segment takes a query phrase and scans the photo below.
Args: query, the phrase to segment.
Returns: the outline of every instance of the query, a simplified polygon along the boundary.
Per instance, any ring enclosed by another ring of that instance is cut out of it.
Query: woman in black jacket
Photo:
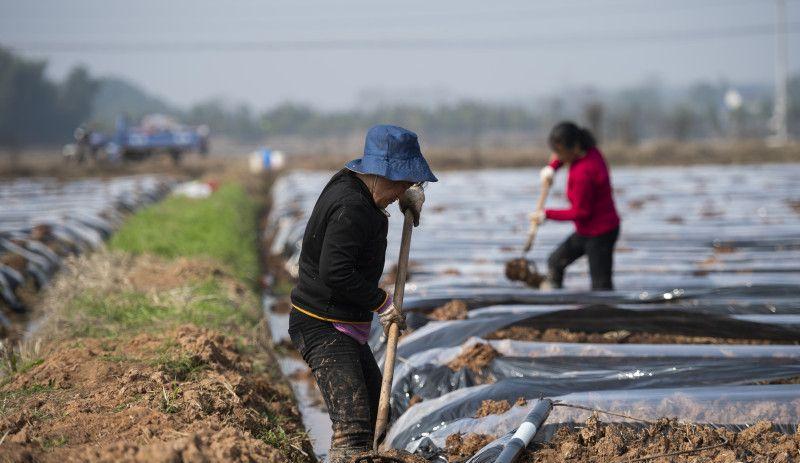
[[[333,433],[328,462],[340,463],[359,453],[371,450],[381,383],[381,373],[367,343],[374,312],[385,329],[393,322],[405,328],[405,318],[393,304],[391,295],[378,286],[384,266],[388,225],[386,206],[401,198],[401,211],[411,208],[417,225],[422,201],[419,195],[403,195],[415,183],[437,181],[421,153],[416,134],[400,127],[381,125],[369,129],[363,158],[350,162],[329,181],[318,198],[305,230],[299,263],[299,280],[291,295],[292,305],[289,328],[290,339],[311,369],[326,403],[333,427]]]

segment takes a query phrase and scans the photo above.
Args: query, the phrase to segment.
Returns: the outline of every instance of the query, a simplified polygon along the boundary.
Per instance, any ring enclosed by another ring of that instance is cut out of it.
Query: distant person
[[[397,126],[377,125],[367,132],[363,158],[349,162],[331,178],[320,194],[307,223],[301,247],[298,283],[291,293],[292,310],[290,314],[288,331],[292,342],[312,371],[331,418],[333,434],[328,457],[328,463],[345,463],[358,454],[372,449],[382,377],[381,372],[367,343],[374,313],[385,331],[393,323],[405,329],[405,318],[393,303],[392,295],[378,286],[384,267],[389,215],[385,208],[399,199],[401,212],[410,209],[417,225],[424,195],[414,184],[437,181],[421,152],[416,134]],[[409,187],[418,194],[405,194]]]
[[[571,122],[561,122],[552,129],[548,142],[554,153],[549,165],[540,170],[541,181],[552,184],[555,171],[565,164],[569,164],[566,194],[571,206],[567,209],[548,209],[531,213],[531,221],[540,224],[546,220],[573,221],[576,229],[548,258],[548,274],[543,287],[562,288],[565,269],[576,260],[585,254],[588,258],[592,290],[613,290],[613,253],[620,229],[620,219],[615,207],[609,169],[602,154],[596,145],[595,138],[588,129],[582,128]]]

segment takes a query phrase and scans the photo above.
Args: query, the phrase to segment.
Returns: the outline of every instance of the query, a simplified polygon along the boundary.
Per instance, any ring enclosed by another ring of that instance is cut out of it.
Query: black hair
[[[596,147],[596,140],[592,133],[587,128],[582,128],[570,121],[564,121],[559,123],[551,130],[548,141],[551,149],[555,149],[555,145],[559,145],[569,149],[574,148],[577,144],[583,151]]]

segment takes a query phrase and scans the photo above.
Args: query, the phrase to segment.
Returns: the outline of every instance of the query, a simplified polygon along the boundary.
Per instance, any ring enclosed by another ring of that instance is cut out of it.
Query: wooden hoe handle
[[[390,325],[386,348],[378,412],[374,437],[373,448],[376,452],[386,430],[388,422],[390,403],[390,397],[399,331],[397,324]],[[405,284],[407,276],[407,270],[413,224],[413,214],[408,208],[404,214],[404,219],[397,274],[395,283],[393,303],[398,311],[402,311]]]
[[[539,211],[543,210],[552,182],[546,182],[542,182],[541,187],[540,193],[535,210]],[[529,230],[527,240],[524,249],[524,253],[527,254],[532,247],[539,227],[538,223],[534,224],[532,223]]]

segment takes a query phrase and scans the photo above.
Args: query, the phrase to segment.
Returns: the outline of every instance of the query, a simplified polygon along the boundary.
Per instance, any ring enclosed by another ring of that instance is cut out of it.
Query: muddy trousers
[[[333,434],[328,461],[334,463],[341,461],[354,454],[372,449],[374,431],[377,414],[382,375],[371,351],[368,345],[362,345],[352,338],[336,330],[331,323],[316,319],[292,309],[289,324],[289,334],[292,342],[312,371],[320,391],[324,399],[332,422]]]
[[[573,233],[551,254],[548,260],[548,278],[554,288],[561,288],[563,284],[564,274],[566,267],[585,254],[588,258],[591,281],[593,290],[613,290],[612,278],[613,268],[613,250],[619,234],[619,226],[615,230],[593,237],[588,237]]]

